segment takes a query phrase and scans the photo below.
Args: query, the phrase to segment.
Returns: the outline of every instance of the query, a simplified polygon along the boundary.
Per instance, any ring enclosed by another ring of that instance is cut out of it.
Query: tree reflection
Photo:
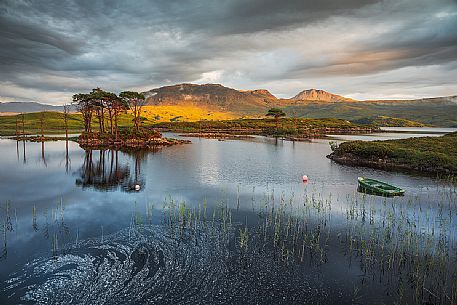
[[[86,150],[83,164],[77,173],[79,173],[75,183],[83,188],[93,188],[102,191],[110,191],[118,189],[127,192],[135,192],[140,191],[144,188],[145,182],[141,172],[141,165],[146,156],[149,151],[137,151],[125,154],[116,150]],[[133,159],[133,174],[131,171],[130,165],[131,161],[122,157],[126,155]]]
[[[43,140],[41,143],[41,158],[43,162],[43,163],[47,168],[47,162],[45,156],[45,143]]]
[[[66,142],[65,155],[65,165],[66,173],[70,172],[69,171],[71,162],[69,154],[69,142],[67,138]],[[67,132],[67,136],[68,138],[68,134]]]
[[[135,192],[139,191],[143,189],[145,184],[144,178],[141,173],[141,166],[143,161],[146,157],[149,151],[140,150],[132,153],[131,156],[133,157],[134,161],[134,172],[133,176],[130,176],[128,180],[127,187],[123,189],[128,192]]]

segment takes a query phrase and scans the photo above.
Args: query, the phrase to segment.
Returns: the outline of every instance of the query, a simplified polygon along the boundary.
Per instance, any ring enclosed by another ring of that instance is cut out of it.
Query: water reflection
[[[23,162],[24,164],[28,163],[26,161],[26,142],[25,140],[21,141],[23,142]]]
[[[67,140],[65,142],[65,163],[66,161],[65,165],[66,173],[68,173],[70,169],[71,163],[71,161],[69,153],[69,148],[68,133],[67,135]]]
[[[44,165],[47,166],[47,164],[45,154],[45,143],[43,140],[41,143],[41,158]]]
[[[41,143],[27,143],[27,164],[22,164],[22,143],[1,139],[0,179],[0,304],[32,303],[37,304],[276,304],[363,304],[425,304],[450,304],[457,300],[456,277],[457,189],[431,179],[368,169],[339,166],[324,157],[331,151],[327,140],[317,140],[311,143],[279,141],[259,137],[248,141],[220,141],[197,139],[191,145],[170,147],[148,157],[146,152],[118,152],[110,150],[83,151],[75,142],[45,142],[46,168],[43,163]],[[405,197],[387,198],[356,193],[357,177],[364,175],[391,182],[407,190]],[[302,184],[303,173],[311,177],[308,184]],[[142,192],[134,191],[137,184]]]
[[[99,191],[113,191],[119,189],[126,192],[134,192],[143,191],[145,184],[145,179],[141,172],[142,164],[146,159],[147,154],[151,151],[135,151],[127,154],[133,159],[134,168],[132,173],[128,160],[120,161],[119,154],[120,152],[116,150],[86,150],[83,163],[81,167],[77,172],[78,177],[75,184],[83,188],[92,188]]]

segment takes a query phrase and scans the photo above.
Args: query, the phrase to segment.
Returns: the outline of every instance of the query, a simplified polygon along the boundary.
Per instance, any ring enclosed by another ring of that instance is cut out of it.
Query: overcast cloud
[[[457,0],[296,0],[288,1],[266,0],[174,0],[98,1],[0,0],[0,101],[35,101],[54,104],[69,103],[72,94],[98,87],[117,92],[124,90],[147,90],[161,86],[184,82],[203,83],[218,83],[238,89],[266,88],[279,97],[291,97],[303,89],[318,88],[358,99],[395,98],[414,98],[457,94]]]

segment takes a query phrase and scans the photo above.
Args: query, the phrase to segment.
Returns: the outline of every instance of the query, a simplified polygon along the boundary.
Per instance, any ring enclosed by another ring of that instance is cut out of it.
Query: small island
[[[83,149],[117,149],[121,150],[144,149],[151,149],[162,146],[169,146],[179,144],[184,144],[191,143],[191,141],[163,137],[160,132],[150,129],[143,129],[136,133],[126,132],[120,132],[118,137],[113,137],[109,134],[91,133],[82,133],[76,140]]]
[[[181,122],[162,122],[154,125],[155,128],[162,131],[168,131],[181,133],[186,136],[216,139],[237,139],[248,138],[253,135],[258,135],[272,137],[279,137],[287,140],[298,141],[306,141],[313,138],[322,138],[330,134],[366,134],[380,131],[379,127],[371,125],[355,124],[343,119],[327,118],[318,119],[310,118],[287,118],[276,116],[277,110],[273,110],[274,114],[268,115],[274,118],[252,119],[239,119],[215,121]]]
[[[115,93],[108,92],[97,88],[86,94],[75,94],[73,97],[73,102],[77,109],[82,115],[83,119],[84,129],[77,141],[83,149],[118,149],[122,150],[141,149],[149,149],[164,146],[168,146],[178,144],[189,143],[191,141],[164,138],[161,133],[154,129],[143,127],[141,114],[142,108],[145,102],[145,98],[143,94],[137,92],[127,91],[121,92],[118,97]],[[132,122],[134,126],[119,128],[119,119],[122,114],[129,110],[133,116]]]
[[[332,153],[326,157],[336,162],[341,164],[353,166],[361,166],[379,169],[401,171],[409,171],[429,175],[453,176],[457,175],[457,132],[453,132],[439,137],[421,137],[404,139],[381,141],[353,141],[341,143],[339,146],[334,145]]]

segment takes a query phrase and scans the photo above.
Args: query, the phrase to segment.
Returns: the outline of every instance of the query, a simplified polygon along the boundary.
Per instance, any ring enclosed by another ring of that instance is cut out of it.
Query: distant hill
[[[371,100],[359,101],[317,89],[310,89],[302,91],[290,99],[277,98],[266,89],[248,90],[238,90],[218,84],[178,84],[152,89],[145,92],[147,107],[144,108],[144,116],[153,121],[180,120],[214,120],[226,118],[253,117],[263,117],[269,108],[280,107],[291,117],[326,118],[337,118],[351,121],[366,122],[372,121],[379,125],[385,124],[392,125],[423,124],[444,127],[457,127],[457,96],[418,99],[414,100]],[[25,113],[43,111],[63,111],[63,107],[41,104],[33,102],[12,102],[10,103],[0,103],[0,113]]]
[[[443,105],[457,105],[457,95],[453,96],[437,97],[430,98],[426,98],[409,100],[366,100],[361,102],[372,103],[389,105],[393,103],[410,104],[414,104],[423,103],[428,104]]]
[[[0,102],[0,113],[8,113],[6,112],[15,113],[27,113],[45,111],[55,111],[62,112],[63,110],[63,106],[56,106],[44,104],[42,104],[35,102]]]
[[[291,98],[291,100],[300,101],[311,101],[330,102],[334,102],[347,101],[345,102],[356,101],[349,98],[346,98],[342,96],[330,93],[323,90],[313,89],[310,89],[302,91],[295,96]]]
[[[263,89],[242,91],[226,87],[219,84],[180,84],[153,89],[143,93],[147,96],[147,104],[153,106],[162,105],[171,105],[176,106],[183,105],[202,108],[229,114],[233,117],[246,115],[251,116],[263,116],[270,107],[282,107],[289,116],[316,118],[333,117],[353,121],[382,116],[392,118],[388,120],[377,120],[377,122],[385,122],[389,124],[411,124],[403,120],[408,120],[423,124],[446,127],[457,126],[457,96],[418,99],[414,100],[371,100],[361,101],[355,100],[321,90],[315,89],[304,90],[290,99],[280,99],[271,94],[268,90]]]
[[[219,84],[205,84],[201,85],[191,84],[180,84],[176,85],[163,87],[144,92],[147,98],[147,105],[186,105],[201,106],[214,109],[242,114],[258,114],[263,113],[268,108],[276,105],[280,101],[267,90],[257,90],[241,91],[226,87]]]
[[[304,104],[297,104],[284,107],[285,112],[289,115],[301,117],[320,118],[332,117],[354,121],[364,120],[368,118],[383,116],[393,118],[403,119],[440,127],[457,127],[457,96],[452,96],[448,97],[430,98],[414,100],[378,100],[328,103],[316,102],[311,102]],[[401,126],[404,122],[397,121]],[[391,120],[389,124],[394,123]]]

